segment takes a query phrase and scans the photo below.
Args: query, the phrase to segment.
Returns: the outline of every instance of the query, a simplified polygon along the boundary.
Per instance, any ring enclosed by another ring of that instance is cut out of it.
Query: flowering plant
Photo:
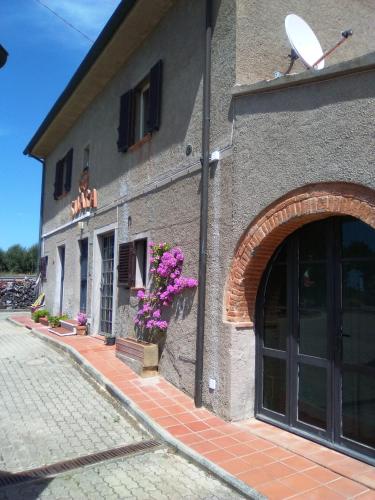
[[[174,298],[187,288],[194,288],[199,284],[196,279],[182,276],[182,269],[184,260],[184,256],[180,248],[176,247],[171,248],[171,245],[164,243],[157,244],[153,242],[149,242],[150,264],[150,273],[152,276],[152,285],[150,291],[146,292],[142,290],[138,291],[139,307],[137,314],[134,320],[138,333],[138,338],[145,338],[150,341],[156,333],[166,331],[168,325],[168,321],[161,319],[163,308],[168,307],[172,304]]]
[[[87,323],[87,315],[85,313],[79,312],[77,316],[77,321],[79,326],[85,326]]]

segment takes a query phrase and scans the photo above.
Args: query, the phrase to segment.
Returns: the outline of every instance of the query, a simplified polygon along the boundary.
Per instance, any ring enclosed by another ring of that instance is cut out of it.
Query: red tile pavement
[[[29,328],[33,328],[63,344],[69,344],[94,367],[113,383],[147,415],[153,419],[170,434],[192,449],[271,499],[297,498],[310,499],[330,499],[357,498],[363,500],[375,499],[375,468],[361,462],[265,423],[252,419],[236,423],[225,422],[205,409],[196,409],[191,398],[181,392],[161,377],[142,379],[116,357],[114,347],[106,346],[97,338],[80,336],[68,337],[58,337],[48,332],[47,328],[33,322],[28,316],[13,316],[13,320]]]

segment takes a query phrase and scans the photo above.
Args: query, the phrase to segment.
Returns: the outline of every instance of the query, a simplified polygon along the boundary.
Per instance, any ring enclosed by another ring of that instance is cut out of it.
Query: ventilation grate
[[[59,462],[49,465],[15,473],[0,471],[0,487],[11,485],[15,484],[44,478],[85,466],[112,459],[136,454],[154,449],[161,446],[161,443],[155,440],[150,440],[123,446],[104,451],[83,456],[77,458]]]

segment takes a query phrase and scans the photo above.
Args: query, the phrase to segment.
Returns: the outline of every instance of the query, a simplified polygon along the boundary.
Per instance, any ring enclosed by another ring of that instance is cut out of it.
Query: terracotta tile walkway
[[[58,337],[48,332],[46,328],[34,323],[29,317],[13,316],[15,321],[73,347],[114,384],[144,412],[177,439],[255,489],[270,499],[296,498],[331,500],[329,499],[357,498],[361,500],[375,499],[375,467],[366,464],[272,426],[253,419],[237,423],[228,423],[215,416],[206,409],[196,409],[191,398],[184,394],[160,377],[142,379],[116,358],[114,347],[104,346],[101,340],[90,337]]]

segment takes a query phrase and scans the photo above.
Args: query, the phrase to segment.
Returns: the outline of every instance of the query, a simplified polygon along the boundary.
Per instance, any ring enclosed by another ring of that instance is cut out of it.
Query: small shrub
[[[52,328],[55,328],[60,326],[60,317],[58,316],[50,316],[49,319],[49,323]]]
[[[35,322],[39,323],[40,318],[43,317],[49,317],[49,313],[48,310],[44,309],[39,309],[32,314],[32,318]]]

